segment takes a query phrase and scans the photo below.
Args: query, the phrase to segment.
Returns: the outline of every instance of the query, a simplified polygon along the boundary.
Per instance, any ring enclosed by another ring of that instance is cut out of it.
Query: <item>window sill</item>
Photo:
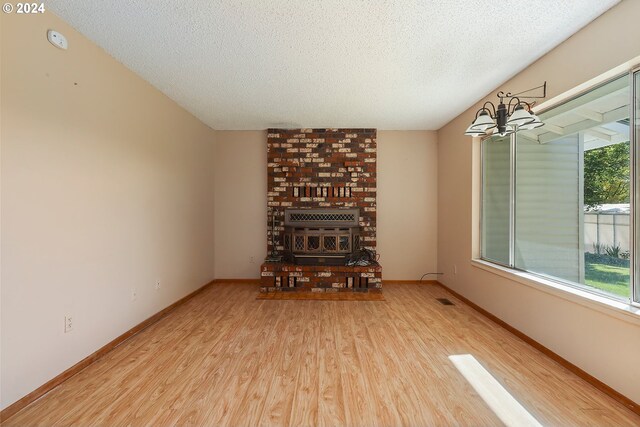
[[[473,259],[471,262],[472,266],[512,280],[548,294],[559,297],[573,303],[578,304],[635,325],[640,326],[640,308],[634,306],[628,303],[622,301],[618,301],[585,291],[528,273],[504,267],[479,259]]]

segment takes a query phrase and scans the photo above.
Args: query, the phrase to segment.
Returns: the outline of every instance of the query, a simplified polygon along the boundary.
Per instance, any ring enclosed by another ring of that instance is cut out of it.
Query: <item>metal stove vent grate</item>
[[[292,213],[290,216],[290,222],[305,222],[316,221],[320,222],[349,221],[355,221],[356,219],[355,215],[351,213]]]

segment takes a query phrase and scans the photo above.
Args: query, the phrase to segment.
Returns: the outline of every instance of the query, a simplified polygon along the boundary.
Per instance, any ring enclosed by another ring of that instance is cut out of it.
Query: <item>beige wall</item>
[[[477,233],[478,180],[479,152],[478,143],[463,135],[475,112],[480,106],[480,102],[438,131],[438,266],[446,274],[441,281],[578,366],[637,402],[640,402],[640,370],[637,365],[640,352],[640,321],[624,321],[559,297],[499,276],[471,265],[472,250]],[[548,81],[549,98],[555,96],[601,74],[618,65],[640,55],[640,28],[636,22],[640,12],[640,1],[625,0],[498,89],[518,92]],[[485,99],[496,101],[494,92]],[[458,275],[452,274],[457,265]]]
[[[383,280],[418,280],[423,274],[437,271],[437,170],[437,134],[433,131],[378,131],[378,225],[377,233],[380,262],[383,267]],[[436,279],[438,276],[429,276],[424,279]]]
[[[213,249],[213,180],[214,132],[51,14],[22,16],[1,14],[1,120],[1,210],[1,407],[6,407],[143,320],[214,278]],[[56,28],[68,37],[69,51],[58,50],[47,42],[46,30]],[[64,315],[72,315],[74,331],[64,334]],[[132,287],[137,290],[137,300],[131,301]],[[153,290],[156,279],[161,281],[160,291]]]
[[[434,205],[437,199],[437,150],[436,133],[431,131],[378,131],[378,246],[384,279],[417,280],[423,273],[434,272],[436,267],[437,213]],[[215,218],[216,240],[216,278],[258,278],[260,265],[266,254],[266,131],[216,131],[216,189]]]
[[[260,274],[259,268],[266,255],[267,209],[267,166],[266,131],[216,131],[215,178],[216,185],[215,206],[215,218],[216,278],[220,279],[229,278],[236,279],[259,278]]]

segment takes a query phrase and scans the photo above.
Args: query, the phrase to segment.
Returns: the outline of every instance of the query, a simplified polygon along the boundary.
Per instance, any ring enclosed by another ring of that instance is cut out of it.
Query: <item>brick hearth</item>
[[[380,266],[305,266],[283,263],[264,263],[261,268],[261,292],[287,291],[336,292],[352,291],[369,292],[380,292],[382,283],[382,270]]]

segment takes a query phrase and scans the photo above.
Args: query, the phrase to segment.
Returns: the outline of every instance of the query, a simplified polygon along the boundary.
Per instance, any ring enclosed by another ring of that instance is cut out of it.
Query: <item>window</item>
[[[482,216],[481,253],[483,259],[512,268],[536,274],[613,298],[640,301],[640,291],[631,278],[639,276],[634,270],[634,254],[640,254],[640,244],[632,239],[634,203],[640,193],[640,186],[632,184],[632,157],[634,136],[640,128],[640,76],[633,73],[615,79],[540,114],[545,126],[501,137],[495,134],[482,140]],[[637,155],[634,162],[640,166]]]
[[[496,135],[486,139],[482,146],[483,168],[483,183],[482,192],[483,196],[482,219],[483,234],[482,245],[482,254],[485,259],[504,265],[511,265],[510,254],[510,198],[511,190],[510,185],[511,157],[510,153],[511,149],[510,137],[501,137]]]

